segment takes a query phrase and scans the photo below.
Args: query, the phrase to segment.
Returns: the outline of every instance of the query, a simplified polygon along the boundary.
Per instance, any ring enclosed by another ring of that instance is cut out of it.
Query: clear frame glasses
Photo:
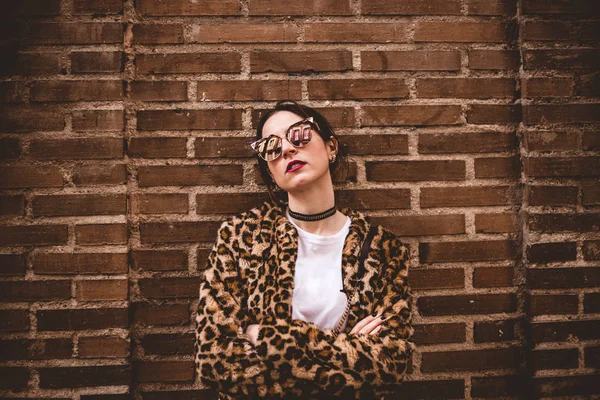
[[[310,117],[292,124],[287,130],[285,137],[294,147],[299,148],[306,146],[312,140],[312,130],[320,131],[318,125],[313,121],[313,117]],[[282,153],[283,139],[275,134],[261,139],[249,144],[259,157],[268,162],[277,159]]]

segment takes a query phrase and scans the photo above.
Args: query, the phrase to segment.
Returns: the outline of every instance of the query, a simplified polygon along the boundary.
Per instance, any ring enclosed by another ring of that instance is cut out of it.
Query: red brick
[[[516,368],[520,361],[519,348],[502,348],[500,349],[466,350],[439,352],[426,352],[422,353],[422,358],[421,371],[426,372],[470,371]]]
[[[43,331],[82,330],[95,329],[124,328],[128,328],[128,317],[127,308],[96,308],[92,309],[72,309],[50,310],[38,310],[36,313],[38,324],[38,330]]]
[[[594,15],[598,15],[599,11],[596,5],[598,4],[592,0],[549,1],[545,0],[525,0],[523,3],[523,10],[524,14],[582,14],[587,16]]]
[[[20,216],[24,215],[25,211],[25,198],[21,195],[0,195],[0,215],[9,216]]]
[[[209,248],[198,248],[196,253],[197,259],[197,269],[198,271],[202,271],[206,269],[210,266],[208,262],[208,258],[211,251],[211,249]]]
[[[78,165],[74,167],[72,179],[75,185],[117,185],[126,183],[127,177],[127,172],[125,164],[114,164],[110,165],[100,164],[93,164],[91,165]]]
[[[24,389],[28,386],[28,382],[30,377],[30,370],[25,367],[0,367],[0,376],[4,377],[0,382],[0,389],[20,390]]]
[[[532,327],[532,338],[534,342],[562,342],[567,341],[572,342],[576,340],[596,340],[600,338],[600,320],[577,320],[579,321],[557,322],[548,322],[534,323]]]
[[[80,398],[82,400],[129,400],[131,396],[129,395],[131,394],[101,394],[97,395],[81,395]]]
[[[34,83],[31,88],[31,101],[40,102],[58,102],[81,101],[122,100],[123,94],[123,83],[119,80],[83,81],[64,81],[38,81]]]
[[[72,121],[74,130],[82,132],[91,131],[124,131],[124,114],[122,110],[81,110],[79,111],[73,111]]]
[[[555,49],[551,50],[526,50],[523,55],[524,67],[525,70],[548,69],[570,70],[585,69],[596,69],[600,68],[600,62],[598,59],[596,50],[588,49]]]
[[[126,197],[124,194],[108,194],[104,195],[96,194],[76,194],[72,195],[60,195],[36,196],[32,201],[32,210],[34,217],[49,216],[93,215],[117,215],[126,214],[127,210]]]
[[[35,0],[21,0],[20,2],[11,4],[9,9],[8,3],[4,12],[12,16],[52,16],[60,14],[60,0],[50,0],[42,2]]]
[[[18,159],[21,155],[21,141],[11,138],[0,138],[0,160],[13,160]]]
[[[256,139],[253,138],[243,137],[197,137],[194,144],[195,150],[195,157],[204,159],[207,158],[213,158],[222,159],[226,157],[252,157],[254,153],[249,144]]]
[[[464,288],[464,282],[465,278],[463,269],[459,268],[445,269],[411,269],[411,287],[415,290],[421,291],[421,290],[444,289],[458,288],[460,289]]]
[[[460,121],[462,112],[460,106],[450,105],[403,105],[399,106],[363,106],[363,113],[362,126],[403,126],[414,125],[418,126],[437,125],[457,125],[461,123]]]
[[[81,280],[77,281],[76,294],[76,299],[79,301],[92,301],[115,300],[127,300],[128,292],[128,281],[125,279],[119,279],[115,280]]]
[[[0,358],[4,360],[38,360],[61,359],[67,359],[72,357],[73,349],[72,338],[65,338],[63,339],[46,339],[28,340],[24,339],[14,340],[4,340],[0,341],[0,345],[3,349],[3,353],[0,354]]]
[[[104,336],[100,337],[80,337],[78,341],[78,354],[80,358],[121,358],[129,356],[129,350],[130,344],[128,340],[114,336]]]
[[[187,143],[187,139],[183,137],[135,137],[130,139],[128,147],[128,154],[130,157],[153,158],[175,158],[173,157],[185,158],[187,154],[186,143]]]
[[[367,175],[367,180],[372,181],[432,181],[455,180],[465,180],[465,163],[461,160],[425,160],[423,161],[369,161],[365,163]]]
[[[335,71],[340,72],[352,70],[352,53],[348,51],[263,51],[252,51],[250,55],[250,69],[251,73],[275,72],[291,72],[306,73]]]
[[[131,199],[131,208],[133,213],[152,214],[187,214],[189,210],[188,207],[188,194],[184,193],[145,193],[134,195]]]
[[[262,23],[220,23],[218,24],[204,24],[192,26],[191,37],[191,42],[210,43],[283,43],[296,42],[298,34],[296,26],[286,23],[266,24]]]
[[[600,366],[600,349],[599,345],[594,347],[586,347],[584,353],[585,362],[585,366],[588,368],[594,368],[598,369]]]
[[[600,293],[586,293],[584,296],[584,312],[587,313],[600,313]]]
[[[315,99],[331,99],[335,100],[342,99],[352,99],[356,100],[367,99],[390,99],[407,98],[409,94],[408,88],[404,80],[400,79],[333,79],[331,80],[309,80],[308,85],[309,97]]]
[[[574,348],[569,349],[545,350],[534,350],[532,353],[532,358],[531,362],[533,370],[567,369],[578,368],[578,360],[579,354],[578,349]]]
[[[336,43],[395,43],[407,41],[407,31],[408,25],[403,23],[362,23],[352,22],[350,23],[313,23],[305,24],[305,42]]]
[[[577,257],[577,244],[574,242],[557,242],[555,243],[539,243],[530,245],[527,250],[527,256],[529,261],[533,263],[543,263],[559,261],[574,261]]]
[[[123,39],[123,24],[114,22],[94,23],[72,22],[74,23],[29,23],[22,32],[22,37],[27,43],[36,44],[83,44],[122,43]]]
[[[515,339],[514,333],[515,321],[509,320],[504,320],[502,321],[475,321],[473,338],[475,343],[511,341]]]
[[[563,232],[567,231],[578,232],[598,232],[600,229],[600,213],[592,213],[588,214],[531,214],[529,218],[529,228],[531,231],[548,232]]]
[[[19,302],[24,302],[58,300],[66,300],[71,298],[71,284],[70,280],[54,280],[52,281],[8,281],[0,282],[0,301]]]
[[[557,132],[559,133],[544,131],[531,131],[525,133],[526,146],[528,151],[550,152],[553,151],[573,151],[577,150],[578,142],[578,135],[566,132]]]
[[[133,37],[132,38],[132,42],[138,44],[180,44],[184,42],[183,37],[183,24],[134,24],[132,30]]]
[[[26,265],[26,259],[25,254],[0,254],[0,275],[6,276],[15,275],[25,275],[27,266]]]
[[[122,13],[123,9],[123,0],[103,0],[99,1],[79,0],[74,0],[73,5],[73,14],[78,15],[84,15],[88,14],[97,15],[114,14],[118,14]]]
[[[139,167],[138,172],[139,185],[143,187],[148,186],[185,186],[208,185],[231,185],[242,184],[242,170],[241,165],[188,165],[186,166],[153,166]]]
[[[420,21],[416,23],[414,38],[415,42],[475,42],[498,43],[507,41],[507,27],[505,23],[485,22],[486,23],[470,22],[456,22]]]
[[[465,323],[449,323],[443,324],[437,323],[435,324],[421,324],[414,326],[415,330],[413,338],[415,344],[420,345],[438,344],[447,343],[462,343],[466,342]]]
[[[592,240],[590,241],[585,241],[583,245],[583,251],[584,259],[589,260],[600,260],[600,241],[596,240],[596,241]]]
[[[0,82],[0,102],[5,103],[21,103],[25,101],[25,97],[26,87],[25,82],[15,81],[8,82]]]
[[[541,315],[570,314],[577,314],[578,310],[578,295],[530,295],[527,299],[527,313],[534,316]]]
[[[172,101],[185,101],[188,99],[187,90],[187,83],[178,81],[134,81],[129,84],[129,96],[131,100],[140,101],[159,101],[163,102]]]
[[[582,142],[582,149],[585,151],[596,151],[600,150],[600,133],[598,132],[585,132],[583,133]]]
[[[372,217],[373,223],[380,223],[392,230],[399,236],[417,236],[434,235],[457,234],[465,233],[465,225],[464,216],[459,214],[453,214],[451,215],[433,215],[390,217]]]
[[[457,51],[415,51],[361,51],[361,71],[368,71],[458,71],[461,67],[461,54]]]
[[[569,267],[565,268],[527,268],[527,278],[528,286],[532,289],[568,289],[579,288],[596,287],[600,286],[600,267]]]
[[[138,361],[134,367],[134,381],[143,383],[148,382],[192,382],[194,378],[194,361]]]
[[[29,310],[25,309],[21,309],[17,310],[0,310],[0,332],[9,332],[24,331],[28,331],[30,326],[29,319]]]
[[[525,21],[522,27],[523,36],[524,40],[532,41],[536,40],[541,41],[553,41],[568,40],[571,35],[570,23],[563,21]]]
[[[221,129],[228,130],[242,128],[241,116],[242,117],[241,109],[213,109],[209,110],[143,110],[137,112],[137,126],[139,130],[147,131],[164,130],[184,130],[186,131],[193,130]]]
[[[498,105],[476,104],[471,104],[467,112],[467,122],[470,124],[505,124],[518,123],[521,119],[521,105]]]
[[[199,53],[185,53],[145,54],[137,54],[135,60],[136,70],[138,74],[158,74],[181,73],[239,73],[241,70],[241,57],[239,53],[233,52],[203,52]]]
[[[64,73],[62,66],[60,53],[47,53],[18,53],[13,56],[13,60],[9,63],[7,62],[0,65],[0,73],[6,75],[28,76],[46,74],[55,74]]]
[[[99,159],[122,158],[124,150],[124,142],[122,138],[78,138],[74,139],[63,139],[59,140],[51,139],[32,140],[29,147],[29,153],[32,158],[44,160],[60,160]]]
[[[0,110],[0,132],[7,132],[12,133],[19,132],[62,131],[65,126],[64,113],[53,106],[45,105],[4,105]]]
[[[325,117],[332,127],[336,128],[349,127],[355,127],[355,110],[351,107],[326,107],[322,108],[318,107],[313,108]],[[252,124],[253,128],[256,128],[260,117],[268,110],[264,109],[252,109]]]
[[[487,377],[471,377],[471,394],[473,398],[501,397],[502,396],[517,396],[522,394],[527,384],[526,377],[522,376],[491,376]]]
[[[508,186],[480,186],[460,187],[457,186],[453,187],[439,187],[437,188],[429,187],[421,189],[421,197],[420,202],[422,208],[439,207],[464,207],[483,206],[504,205],[517,204],[519,199],[514,187]]]
[[[598,378],[596,373],[592,375],[580,375],[537,378],[533,379],[533,392],[532,396],[536,398],[551,396],[587,396],[595,394],[600,394],[600,389],[598,385]],[[593,4],[591,1],[587,3]]]
[[[221,80],[217,81],[197,81],[197,98],[206,101],[219,101],[223,100],[236,101],[253,101],[284,100],[289,99],[300,100],[301,96],[301,82],[298,80],[260,80],[244,81],[236,80],[228,81]]]
[[[188,326],[190,322],[190,312],[188,304],[155,304],[133,303],[133,318],[134,322],[145,325],[184,325]]]
[[[591,41],[591,45],[599,39],[600,39],[600,33],[598,29],[597,21],[578,21],[573,24],[572,34],[572,38],[582,41]]]
[[[75,226],[75,233],[76,243],[82,245],[108,245],[127,244],[128,236],[127,224],[120,224],[114,223],[112,224],[100,224],[78,225]]]
[[[516,84],[514,79],[502,78],[420,78],[416,80],[417,97],[428,98],[473,98],[478,99],[501,98],[514,98],[516,94]]]
[[[469,50],[468,54],[469,60],[469,68],[473,70],[515,70],[519,69],[519,51],[501,50]]]
[[[2,234],[0,237],[0,246],[29,246],[52,245],[67,245],[68,230],[66,225],[43,225],[21,226],[5,226],[0,226]]]
[[[434,0],[426,2],[415,0],[404,1],[400,2],[392,0],[372,0],[362,4],[362,13],[365,15],[450,15],[461,15],[461,2],[457,0],[444,1],[440,0]]]
[[[188,265],[188,258],[187,253],[181,250],[131,250],[131,267],[137,270],[158,271],[187,271]]]
[[[392,155],[401,154],[406,155],[409,153],[408,146],[408,135],[369,134],[367,135],[349,135],[345,134],[343,138],[344,144],[349,154],[356,155]]]
[[[516,247],[515,242],[499,240],[489,240],[485,241],[444,242],[419,243],[419,254],[421,263],[442,262],[486,261],[505,260],[514,259],[516,252]]]
[[[196,212],[199,214],[213,214],[217,213],[224,214],[235,214],[249,209],[258,206],[264,201],[268,200],[268,196],[264,192],[258,193],[225,193],[221,194],[217,193],[211,194],[198,194],[196,197]]]
[[[142,399],[145,400],[200,400],[216,398],[218,395],[215,389],[201,389],[199,390],[189,390],[167,391],[146,392],[142,393]]]
[[[524,105],[523,118],[525,124],[530,125],[538,124],[543,125],[551,124],[555,123],[560,124],[577,124],[585,122],[596,122],[600,121],[600,104],[570,104],[548,105]]]
[[[123,53],[118,51],[114,52],[75,52],[71,53],[71,71],[74,73],[102,73],[121,72],[123,69]]]
[[[130,366],[126,365],[111,365],[109,366],[62,367],[42,368],[38,368],[39,376],[39,386],[43,389],[55,389],[84,387],[118,385],[127,385],[131,382],[130,371]]]
[[[241,12],[238,2],[233,0],[218,0],[204,1],[199,3],[186,0],[171,0],[167,2],[160,0],[139,0],[136,4],[136,10],[141,14],[147,16],[193,16],[216,15],[239,15]]]
[[[217,221],[205,221],[201,222],[174,222],[168,223],[156,222],[140,223],[141,243],[183,243],[203,241],[213,241],[221,222]]]
[[[310,0],[300,3],[279,3],[266,0],[249,0],[248,5],[249,16],[259,16],[263,15],[267,16],[276,15],[290,16],[295,15],[343,15],[348,16],[352,14],[348,0]]]
[[[580,75],[579,80],[578,88],[576,93],[583,96],[596,97],[600,97],[600,75]]]
[[[511,313],[517,311],[517,300],[514,294],[508,293],[502,294],[479,294],[463,295],[441,296],[421,296],[418,300],[418,306],[420,314],[424,316],[459,315],[480,314]]]
[[[128,268],[127,261],[127,254],[123,253],[36,253],[33,257],[32,265],[36,274],[44,274],[54,275],[69,274],[73,275],[84,274],[118,274],[127,273]]]
[[[480,268],[475,268],[473,274],[473,287],[478,288],[501,287],[506,287],[513,286],[514,274],[514,268],[510,267],[482,267]]]
[[[471,15],[490,15],[511,16],[516,14],[516,3],[512,0],[467,0],[468,14]]]
[[[144,349],[145,354],[172,355],[192,355],[194,351],[194,333],[187,333],[185,334],[153,334],[145,335],[142,340],[142,346]]]
[[[510,233],[517,232],[517,226],[516,215],[511,213],[488,213],[484,214],[475,214],[475,223],[476,233]]]
[[[347,190],[340,190],[336,192],[336,202],[341,206],[346,206],[356,210],[394,209],[410,209],[410,189],[387,189]]]
[[[580,157],[573,156],[569,157],[529,157],[524,159],[524,166],[525,174],[530,177],[559,177],[600,176],[600,157]]]
[[[533,186],[528,186],[528,203],[533,206],[556,205],[577,205],[578,189],[577,187],[565,186],[540,186],[537,185]]]
[[[435,154],[446,153],[482,153],[508,151],[516,148],[517,144],[517,140],[515,134],[507,134],[491,132],[485,132],[475,133],[447,133],[419,134],[419,142],[418,147],[419,153],[427,154],[431,153]]]

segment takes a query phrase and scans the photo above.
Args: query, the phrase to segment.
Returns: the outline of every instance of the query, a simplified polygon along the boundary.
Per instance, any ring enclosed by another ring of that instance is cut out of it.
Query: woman
[[[196,366],[203,383],[217,387],[221,398],[243,397],[306,398],[340,396],[344,398],[376,398],[402,380],[412,347],[411,294],[407,281],[407,249],[393,233],[381,226],[372,226],[364,215],[347,208],[336,210],[332,176],[341,170],[345,162],[344,149],[323,116],[312,108],[285,100],[261,117],[257,130],[257,141],[250,145],[257,153],[261,173],[272,199],[249,211],[230,218],[221,225],[201,283],[196,335]]]

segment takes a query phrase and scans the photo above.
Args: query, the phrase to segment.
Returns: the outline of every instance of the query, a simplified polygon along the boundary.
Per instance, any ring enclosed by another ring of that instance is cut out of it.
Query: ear
[[[331,154],[333,155],[337,154],[338,150],[338,143],[337,139],[333,136],[332,135],[328,141],[327,141],[326,145]]]

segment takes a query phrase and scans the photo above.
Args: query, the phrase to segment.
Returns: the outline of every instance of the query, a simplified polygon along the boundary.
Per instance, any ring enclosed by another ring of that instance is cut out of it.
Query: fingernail
[[[375,317],[377,316],[377,312],[376,311],[371,314],[374,318]]]
[[[385,320],[387,318],[383,315],[381,315],[380,319],[383,320]]]

